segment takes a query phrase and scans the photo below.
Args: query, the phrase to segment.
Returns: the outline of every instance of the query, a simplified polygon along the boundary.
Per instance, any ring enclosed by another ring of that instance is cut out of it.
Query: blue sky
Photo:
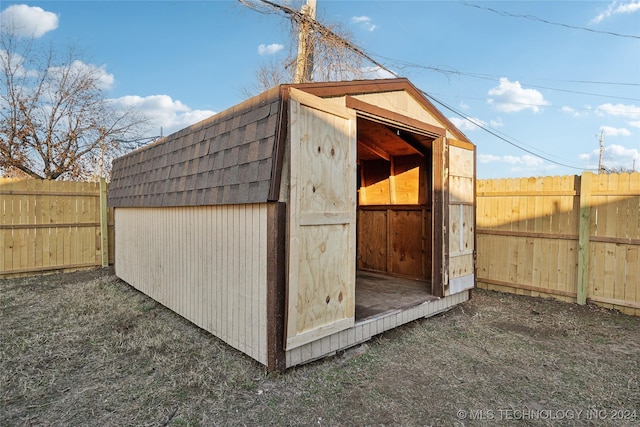
[[[479,178],[580,174],[584,169],[597,168],[600,135],[604,130],[605,166],[610,167],[640,168],[640,0],[610,1],[340,1],[318,0],[318,20],[341,24],[353,33],[355,42],[380,62],[453,110],[437,105],[477,146]],[[3,0],[0,7],[3,26],[9,18],[47,43],[62,46],[75,45],[82,49],[85,65],[100,67],[105,71],[104,85],[108,96],[124,104],[136,106],[154,119],[148,135],[167,134],[245,100],[245,89],[253,85],[258,65],[288,54],[288,24],[282,16],[260,14],[233,1],[55,1],[14,2]]]

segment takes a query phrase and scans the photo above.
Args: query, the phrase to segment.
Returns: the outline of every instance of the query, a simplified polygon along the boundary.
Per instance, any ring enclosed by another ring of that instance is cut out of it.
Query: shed
[[[273,370],[281,370],[331,354],[367,340],[373,336],[419,318],[431,316],[467,300],[475,283],[475,146],[405,78],[281,85],[114,161],[108,203],[115,208],[115,274],[134,287]]]

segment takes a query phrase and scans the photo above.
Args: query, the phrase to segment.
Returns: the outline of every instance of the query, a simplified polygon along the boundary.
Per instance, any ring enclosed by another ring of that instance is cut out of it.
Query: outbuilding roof
[[[320,97],[329,97],[406,90],[460,139],[468,141],[464,135],[452,124],[406,79],[311,83],[278,86],[200,122],[114,160],[108,199],[109,207],[165,207],[260,203],[277,199],[282,165],[282,152],[286,134],[287,112],[285,106],[289,87],[294,87]]]

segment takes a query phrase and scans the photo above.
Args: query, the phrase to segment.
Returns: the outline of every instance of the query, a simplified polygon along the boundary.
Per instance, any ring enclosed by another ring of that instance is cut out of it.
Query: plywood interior
[[[431,211],[432,189],[431,181],[432,169],[431,148],[432,138],[396,128],[392,125],[359,118],[357,132],[358,184],[357,270],[421,281],[416,283],[426,291],[430,290],[432,251],[432,218]],[[359,304],[359,289],[357,284],[355,304]],[[370,292],[363,290],[361,297]]]

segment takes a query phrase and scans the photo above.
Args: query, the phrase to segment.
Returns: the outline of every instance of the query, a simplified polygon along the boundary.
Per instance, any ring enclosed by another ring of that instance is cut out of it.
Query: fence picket
[[[100,227],[100,183],[66,182],[0,178],[0,247],[2,251],[0,258],[0,278],[54,271],[66,271],[103,265],[101,247],[101,236],[106,233]],[[113,242],[113,212],[110,208],[107,213],[108,220],[107,237]],[[108,249],[110,262],[113,263],[113,244],[109,244]]]
[[[640,315],[640,173],[601,175],[586,173],[581,177],[572,176],[501,180],[478,180],[477,199],[478,279],[478,287],[496,289],[520,294],[549,296],[566,301],[593,302],[606,307],[618,309],[628,314]],[[511,266],[507,269],[486,267],[499,264]],[[496,234],[495,228],[499,223],[501,232]],[[505,209],[493,209],[497,205]],[[495,259],[499,254],[503,259]]]

